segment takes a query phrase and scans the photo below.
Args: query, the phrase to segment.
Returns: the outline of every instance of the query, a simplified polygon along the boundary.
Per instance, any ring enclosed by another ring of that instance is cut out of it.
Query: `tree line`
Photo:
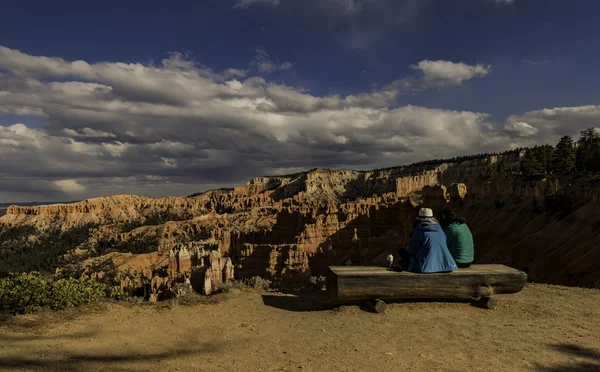
[[[473,155],[460,156],[443,159],[434,159],[418,162],[405,166],[406,168],[419,166],[438,165],[444,163],[459,163],[470,160],[486,158],[490,156],[516,154],[526,151],[518,167],[509,169],[503,159],[489,165],[489,176],[516,174],[520,174],[528,178],[540,177],[550,173],[563,175],[574,174],[600,173],[600,136],[595,128],[589,128],[580,132],[580,137],[576,142],[568,135],[563,136],[555,146],[545,145],[530,147],[518,148],[498,153],[485,153]]]
[[[580,174],[600,172],[600,136],[595,128],[589,128],[580,132],[580,138],[575,142],[570,136],[566,135],[561,138],[555,147],[549,145],[537,146],[526,149],[524,157],[520,165],[520,170],[524,177],[533,177],[542,176],[549,173],[566,175],[575,173]]]

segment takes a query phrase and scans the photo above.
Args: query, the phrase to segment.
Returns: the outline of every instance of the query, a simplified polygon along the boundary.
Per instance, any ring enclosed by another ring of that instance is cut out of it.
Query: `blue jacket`
[[[419,273],[429,273],[453,271],[458,269],[455,261],[449,251],[446,240],[446,236],[439,224],[427,224],[421,223],[413,232],[409,243],[408,250],[410,257],[408,271]]]

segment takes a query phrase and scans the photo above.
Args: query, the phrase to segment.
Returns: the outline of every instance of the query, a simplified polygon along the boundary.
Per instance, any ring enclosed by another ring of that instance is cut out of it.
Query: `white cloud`
[[[63,128],[63,132],[66,136],[73,137],[96,138],[116,138],[116,135],[112,133],[108,133],[103,131],[94,130],[86,127],[78,131],[68,128]]]
[[[64,179],[66,180],[62,180],[54,181],[54,185],[60,190],[68,194],[76,194],[84,192],[86,190],[85,186],[82,185],[77,182],[77,180],[73,179]]]
[[[504,128],[507,132],[512,133],[518,136],[525,137],[532,136],[539,132],[539,130],[525,122],[510,122],[505,124]]]
[[[456,63],[449,61],[439,60],[435,61],[427,60],[423,60],[417,64],[410,67],[423,73],[422,85],[427,88],[439,87],[457,85],[461,85],[463,81],[486,76],[491,70],[491,65],[475,64],[477,65],[468,65],[464,63]]]
[[[591,127],[596,127],[600,119],[600,106],[596,105],[586,105],[588,106],[568,107],[563,107],[539,110],[527,112],[522,115],[515,115],[511,116],[507,119],[507,123],[524,122],[537,129],[536,138],[543,138],[549,142],[554,143],[556,139],[563,135],[569,135],[576,138],[579,136],[581,130]]]
[[[281,0],[237,0],[237,1],[233,8],[241,8],[243,9],[248,8],[253,5],[260,4],[270,5],[275,6],[279,5],[280,1]]]
[[[263,48],[257,48],[255,58],[250,62],[251,66],[254,66],[258,71],[270,73],[279,70],[290,70],[293,66],[292,62],[287,62],[280,63],[277,61],[272,61],[270,57],[267,53]]]
[[[500,5],[504,4],[506,5],[513,4],[515,0],[494,0],[497,5]]]
[[[556,141],[563,134],[577,135],[578,131],[599,122],[600,106],[571,107],[536,111],[510,117],[502,124],[490,123],[485,113],[453,111],[413,106],[397,106],[396,100],[401,93],[460,84],[488,73],[489,67],[440,61],[416,64],[423,77],[408,77],[379,90],[343,96],[335,94],[319,97],[299,88],[270,82],[261,77],[215,72],[174,54],[156,66],[115,62],[89,63],[68,61],[58,58],[32,56],[0,46],[0,67],[5,73],[0,79],[0,112],[14,112],[16,108],[25,107],[41,114],[48,127],[34,129],[22,124],[3,123],[0,127],[0,202],[26,200],[65,200],[115,193],[134,193],[154,196],[192,193],[211,187],[232,186],[258,175],[318,167],[364,169],[397,165],[434,157],[439,158]]]

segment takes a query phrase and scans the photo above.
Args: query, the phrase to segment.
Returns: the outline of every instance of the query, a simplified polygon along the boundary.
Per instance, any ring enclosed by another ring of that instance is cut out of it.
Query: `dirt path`
[[[600,290],[595,290],[531,284],[518,294],[501,296],[498,310],[483,310],[464,303],[439,303],[435,302],[391,304],[385,314],[368,313],[355,306],[322,310],[322,294],[296,295],[234,291],[194,305],[171,307],[151,305],[113,304],[4,319],[0,325],[0,371],[19,371],[330,371],[465,371],[600,371]]]

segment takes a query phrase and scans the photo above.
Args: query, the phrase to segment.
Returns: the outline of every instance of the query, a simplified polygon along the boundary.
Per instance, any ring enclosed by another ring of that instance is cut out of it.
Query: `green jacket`
[[[471,263],[474,259],[474,247],[473,238],[467,224],[460,224],[455,222],[443,228],[447,238],[447,244],[451,254],[457,263]]]

